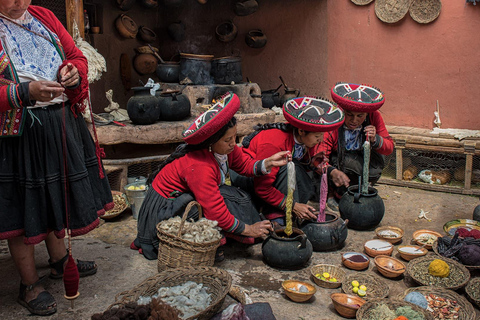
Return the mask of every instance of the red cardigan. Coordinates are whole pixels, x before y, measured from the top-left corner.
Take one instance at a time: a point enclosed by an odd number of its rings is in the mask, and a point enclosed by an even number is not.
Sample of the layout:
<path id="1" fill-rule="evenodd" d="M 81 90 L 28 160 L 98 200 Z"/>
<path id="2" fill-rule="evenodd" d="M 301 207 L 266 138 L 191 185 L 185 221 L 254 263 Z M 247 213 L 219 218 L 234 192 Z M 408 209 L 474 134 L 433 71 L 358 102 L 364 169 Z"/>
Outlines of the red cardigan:
<path id="1" fill-rule="evenodd" d="M 182 193 L 191 192 L 202 207 L 204 215 L 207 219 L 217 221 L 219 226 L 225 231 L 232 232 L 239 225 L 235 218 L 229 211 L 220 193 L 219 186 L 221 182 L 221 174 L 219 166 L 213 154 L 207 150 L 204 149 L 190 152 L 166 165 L 157 175 L 152 183 L 152 187 L 162 196 L 166 198 L 172 198 L 172 193 L 178 191 Z M 229 168 L 242 175 L 249 176 L 253 176 L 256 174 L 261 174 L 258 169 L 262 163 L 252 159 L 241 151 L 241 149 L 236 145 L 234 149 L 228 156 L 228 160 Z"/>
<path id="2" fill-rule="evenodd" d="M 278 152 L 283 151 L 289 151 L 293 153 L 295 142 L 293 132 L 286 132 L 279 129 L 267 129 L 259 132 L 252 140 L 248 148 L 243 148 L 243 151 L 255 159 L 263 159 L 269 157 Z M 276 179 L 276 176 L 280 168 L 275 166 L 268 175 L 260 176 L 254 178 L 254 186 L 256 194 L 266 202 L 273 206 L 277 207 L 283 210 L 285 206 L 286 195 L 281 192 L 273 186 Z M 306 158 L 312 156 L 313 147 L 303 156 Z"/>
<path id="3" fill-rule="evenodd" d="M 379 111 L 374 111 L 373 113 L 369 113 L 370 124 L 376 127 L 377 140 L 381 138 L 381 141 L 377 141 L 376 144 L 378 143 L 378 147 L 374 149 L 377 153 L 384 155 L 388 155 L 392 153 L 394 149 L 394 144 L 393 140 L 390 136 L 386 128 L 382 117 Z M 338 130 L 330 132 L 326 132 L 324 135 L 324 142 L 316 146 L 314 155 L 321 151 L 325 152 L 325 155 L 329 158 L 331 153 L 337 150 L 338 144 Z"/>

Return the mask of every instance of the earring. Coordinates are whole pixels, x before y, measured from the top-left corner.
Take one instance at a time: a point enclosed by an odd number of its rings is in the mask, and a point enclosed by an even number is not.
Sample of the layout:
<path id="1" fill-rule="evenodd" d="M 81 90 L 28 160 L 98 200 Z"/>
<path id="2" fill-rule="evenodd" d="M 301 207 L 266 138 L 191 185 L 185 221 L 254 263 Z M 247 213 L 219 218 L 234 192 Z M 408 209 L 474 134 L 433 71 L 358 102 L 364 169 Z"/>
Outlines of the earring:
<path id="1" fill-rule="evenodd" d="M 209 145 L 208 150 L 210 152 L 212 152 L 212 148 L 211 145 Z"/>

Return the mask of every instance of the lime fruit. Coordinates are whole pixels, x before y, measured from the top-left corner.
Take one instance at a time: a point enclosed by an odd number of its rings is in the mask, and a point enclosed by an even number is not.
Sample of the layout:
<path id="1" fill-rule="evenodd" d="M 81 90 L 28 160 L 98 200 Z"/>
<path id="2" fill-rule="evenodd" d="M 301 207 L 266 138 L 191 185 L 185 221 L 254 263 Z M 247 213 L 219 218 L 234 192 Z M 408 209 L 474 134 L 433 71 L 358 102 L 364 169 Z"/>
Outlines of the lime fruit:
<path id="1" fill-rule="evenodd" d="M 354 292 L 352 293 L 358 293 L 359 289 L 358 287 L 353 287 L 352 291 Z"/>
<path id="2" fill-rule="evenodd" d="M 337 282 L 337 279 L 335 278 L 330 278 L 329 281 L 333 282 Z"/>
<path id="3" fill-rule="evenodd" d="M 366 295 L 366 291 L 359 289 L 357 293 L 360 297 L 364 297 Z"/>
<path id="4" fill-rule="evenodd" d="M 361 290 L 366 291 L 367 289 L 368 288 L 364 285 L 362 285 L 358 288 Z"/>
<path id="5" fill-rule="evenodd" d="M 355 280 L 353 281 L 351 282 L 353 283 L 351 283 L 353 287 L 359 287 L 359 282 Z"/>
<path id="6" fill-rule="evenodd" d="M 330 277 L 329 273 L 325 272 L 323 273 L 323 277 L 327 278 L 331 278 Z"/>
<path id="7" fill-rule="evenodd" d="M 321 278 L 321 274 L 317 273 L 315 276 L 315 277 L 320 278 Z"/>

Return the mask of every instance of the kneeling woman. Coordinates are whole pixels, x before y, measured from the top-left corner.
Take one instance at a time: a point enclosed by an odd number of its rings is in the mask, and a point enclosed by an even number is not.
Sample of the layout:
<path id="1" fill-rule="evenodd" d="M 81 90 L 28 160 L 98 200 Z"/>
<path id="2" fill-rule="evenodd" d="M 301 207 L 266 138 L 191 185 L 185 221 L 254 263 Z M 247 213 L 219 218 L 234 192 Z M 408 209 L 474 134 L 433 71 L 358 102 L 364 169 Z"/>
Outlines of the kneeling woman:
<path id="1" fill-rule="evenodd" d="M 246 237 L 256 238 L 267 235 L 272 229 L 270 221 L 262 221 L 247 195 L 237 188 L 228 186 L 230 182 L 229 169 L 247 176 L 267 174 L 273 167 L 286 165 L 291 159 L 290 152 L 280 152 L 264 160 L 256 161 L 244 154 L 236 144 L 236 119 L 234 115 L 240 107 L 239 97 L 232 93 L 227 93 L 213 106 L 194 121 L 183 133 L 183 138 L 186 143 L 181 145 L 160 165 L 158 170 L 150 176 L 151 184 L 139 213 L 137 238 L 132 245 L 142 249 L 144 256 L 148 259 L 157 259 L 158 240 L 156 233 L 156 225 L 161 221 L 182 213 L 189 201 L 196 200 L 202 206 L 204 215 L 207 219 L 218 221 L 218 226 L 225 232 L 241 238 Z M 243 197 L 236 201 L 235 197 Z"/>

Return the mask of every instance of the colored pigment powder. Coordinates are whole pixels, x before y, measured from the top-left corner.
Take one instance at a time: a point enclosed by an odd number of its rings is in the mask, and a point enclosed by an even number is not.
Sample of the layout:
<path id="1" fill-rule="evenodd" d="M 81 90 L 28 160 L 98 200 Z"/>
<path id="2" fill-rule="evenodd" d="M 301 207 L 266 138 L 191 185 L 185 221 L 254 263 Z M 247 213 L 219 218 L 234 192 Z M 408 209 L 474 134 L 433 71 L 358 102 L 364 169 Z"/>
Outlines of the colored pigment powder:
<path id="1" fill-rule="evenodd" d="M 362 255 L 358 255 L 358 254 L 356 255 L 352 255 L 347 258 L 349 260 L 353 262 L 366 262 L 368 259 Z"/>

